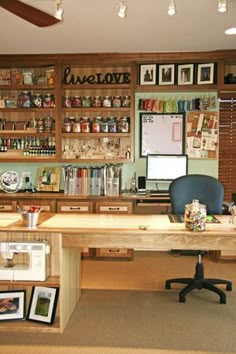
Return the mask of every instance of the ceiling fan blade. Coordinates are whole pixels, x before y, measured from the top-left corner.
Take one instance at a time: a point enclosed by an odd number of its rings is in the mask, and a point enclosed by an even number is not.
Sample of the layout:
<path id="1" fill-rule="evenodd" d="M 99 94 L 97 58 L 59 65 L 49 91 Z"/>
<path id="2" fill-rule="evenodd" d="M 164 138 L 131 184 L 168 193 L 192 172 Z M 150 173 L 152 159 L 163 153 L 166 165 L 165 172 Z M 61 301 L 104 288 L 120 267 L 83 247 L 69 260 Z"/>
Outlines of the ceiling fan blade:
<path id="1" fill-rule="evenodd" d="M 0 6 L 8 11 L 21 18 L 39 27 L 47 27 L 55 24 L 59 22 L 60 22 L 60 20 L 51 15 L 44 12 L 32 6 L 22 2 L 18 0 L 0 0 Z"/>

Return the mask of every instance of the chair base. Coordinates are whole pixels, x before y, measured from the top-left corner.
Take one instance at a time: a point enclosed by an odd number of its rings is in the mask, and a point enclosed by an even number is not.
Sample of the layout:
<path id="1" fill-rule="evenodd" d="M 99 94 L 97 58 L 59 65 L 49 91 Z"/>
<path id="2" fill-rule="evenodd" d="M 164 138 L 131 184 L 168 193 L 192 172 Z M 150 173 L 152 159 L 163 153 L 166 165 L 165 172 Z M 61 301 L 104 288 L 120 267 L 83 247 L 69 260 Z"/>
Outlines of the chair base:
<path id="1" fill-rule="evenodd" d="M 203 289 L 203 288 L 211 291 L 219 295 L 220 299 L 220 304 L 226 304 L 226 294 L 220 289 L 216 286 L 214 285 L 218 284 L 222 284 L 226 285 L 226 290 L 231 292 L 232 288 L 232 282 L 227 280 L 211 278 L 204 278 L 204 274 L 203 265 L 200 260 L 198 261 L 195 268 L 195 274 L 193 278 L 176 278 L 167 280 L 165 284 L 165 288 L 167 289 L 171 289 L 171 284 L 173 283 L 177 283 L 188 284 L 180 291 L 179 296 L 179 302 L 185 303 L 186 301 L 186 295 L 190 292 L 195 289 L 199 289 L 199 290 Z"/>

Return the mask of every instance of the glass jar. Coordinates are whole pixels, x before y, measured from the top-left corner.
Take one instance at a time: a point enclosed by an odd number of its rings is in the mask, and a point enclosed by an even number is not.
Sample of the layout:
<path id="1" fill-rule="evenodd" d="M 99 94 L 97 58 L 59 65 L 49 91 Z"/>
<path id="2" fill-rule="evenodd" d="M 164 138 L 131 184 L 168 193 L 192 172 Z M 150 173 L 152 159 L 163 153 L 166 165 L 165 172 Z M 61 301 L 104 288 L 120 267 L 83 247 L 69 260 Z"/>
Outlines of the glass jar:
<path id="1" fill-rule="evenodd" d="M 185 225 L 186 230 L 193 231 L 205 231 L 206 219 L 206 205 L 201 204 L 200 205 L 199 200 L 193 200 L 191 204 L 187 204 L 185 207 L 185 213 L 184 217 Z"/>
<path id="2" fill-rule="evenodd" d="M 117 133 L 117 121 L 116 117 L 110 117 L 108 121 L 108 132 L 113 133 Z"/>
<path id="3" fill-rule="evenodd" d="M 127 96 L 123 96 L 122 99 L 122 107 L 130 107 L 130 96 L 126 95 Z"/>
<path id="4" fill-rule="evenodd" d="M 70 97 L 64 97 L 63 100 L 63 106 L 67 108 L 70 108 L 72 104 L 72 98 Z"/>
<path id="5" fill-rule="evenodd" d="M 69 119 L 65 119 L 63 126 L 63 132 L 66 133 L 70 133 L 72 130 L 72 123 Z"/>
<path id="6" fill-rule="evenodd" d="M 83 119 L 81 121 L 81 132 L 84 133 L 89 133 L 90 131 L 90 121 L 88 117 L 83 117 Z"/>
<path id="7" fill-rule="evenodd" d="M 102 104 L 104 106 L 102 107 L 109 108 L 112 106 L 112 101 L 110 96 L 106 96 L 104 97 L 103 98 Z"/>
<path id="8" fill-rule="evenodd" d="M 103 118 L 101 122 L 101 132 L 104 133 L 108 133 L 109 129 L 108 131 L 108 122 L 107 118 Z"/>
<path id="9" fill-rule="evenodd" d="M 54 108 L 55 106 L 55 98 L 53 94 L 47 93 L 49 94 L 45 94 L 43 97 L 43 108 Z"/>
<path id="10" fill-rule="evenodd" d="M 32 101 L 35 107 L 40 108 L 42 108 L 42 95 L 40 94 L 37 94 L 33 95 Z"/>
<path id="11" fill-rule="evenodd" d="M 44 132 L 44 119 L 42 118 L 38 118 L 37 120 L 37 124 L 36 129 L 37 127 L 37 132 L 40 133 Z"/>
<path id="12" fill-rule="evenodd" d="M 124 117 L 120 118 L 120 119 L 118 123 L 118 132 L 121 133 L 128 133 L 129 131 L 129 117 Z"/>
<path id="13" fill-rule="evenodd" d="M 72 97 L 71 103 L 71 107 L 76 108 L 80 108 L 82 105 L 81 97 L 77 96 L 73 96 L 75 97 Z"/>
<path id="14" fill-rule="evenodd" d="M 73 122 L 72 127 L 72 131 L 76 133 L 80 133 L 81 131 L 81 123 L 79 119 L 77 119 Z"/>
<path id="15" fill-rule="evenodd" d="M 121 106 L 121 96 L 114 96 L 112 100 L 112 107 L 116 108 L 120 108 Z"/>
<path id="16" fill-rule="evenodd" d="M 92 100 L 92 107 L 98 108 L 102 107 L 102 100 L 101 96 L 94 96 Z"/>
<path id="17" fill-rule="evenodd" d="M 32 104 L 31 101 L 31 92 L 29 91 L 24 91 L 20 93 L 19 98 L 19 107 L 22 108 L 30 108 Z"/>
<path id="18" fill-rule="evenodd" d="M 92 122 L 92 129 L 91 129 L 93 133 L 99 133 L 101 130 L 101 121 L 102 117 L 96 117 Z"/>
<path id="19" fill-rule="evenodd" d="M 82 107 L 86 108 L 90 108 L 92 105 L 92 100 L 90 96 L 84 96 L 82 99 Z"/>
<path id="20" fill-rule="evenodd" d="M 53 118 L 49 116 L 47 117 L 45 117 L 44 120 L 44 131 L 47 132 L 51 132 L 53 128 Z"/>

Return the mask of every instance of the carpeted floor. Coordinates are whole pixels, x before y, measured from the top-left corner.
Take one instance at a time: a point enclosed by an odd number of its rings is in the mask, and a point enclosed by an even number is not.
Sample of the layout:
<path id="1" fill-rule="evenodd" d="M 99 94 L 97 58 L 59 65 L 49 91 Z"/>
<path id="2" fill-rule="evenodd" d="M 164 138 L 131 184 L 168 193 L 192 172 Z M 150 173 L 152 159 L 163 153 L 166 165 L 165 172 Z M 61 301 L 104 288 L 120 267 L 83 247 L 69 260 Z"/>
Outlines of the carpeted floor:
<path id="1" fill-rule="evenodd" d="M 185 304 L 178 302 L 178 290 L 160 291 L 159 289 L 163 284 L 163 280 L 170 276 L 174 277 L 178 275 L 192 275 L 196 257 L 172 257 L 163 253 L 159 257 L 152 252 L 147 255 L 140 253 L 133 262 L 103 262 L 85 261 L 83 267 L 83 289 L 80 301 L 76 308 L 64 333 L 60 334 L 49 334 L 13 333 L 0 333 L 1 346 L 15 344 L 16 346 L 15 354 L 19 352 L 20 346 L 31 345 L 35 349 L 34 353 L 41 353 L 36 346 L 48 346 L 52 348 L 51 353 L 56 347 L 63 348 L 65 353 L 72 353 L 76 347 L 75 353 L 116 353 L 115 349 L 122 348 L 120 353 L 163 353 L 191 353 L 191 351 L 204 352 L 213 352 L 236 353 L 236 342 L 235 338 L 236 322 L 236 291 L 227 292 L 227 305 L 220 305 L 216 295 L 205 290 L 195 291 L 189 295 Z M 214 276 L 229 278 L 231 280 L 236 280 L 236 264 L 219 264 L 206 260 L 207 270 Z M 135 285 L 131 275 L 137 274 Z M 10 353 L 6 348 L 1 353 Z M 115 291 L 110 289 L 116 283 Z M 97 282 L 91 283 L 95 276 Z M 139 269 L 142 275 L 139 277 Z M 136 283 L 138 289 L 134 289 Z M 150 289 L 152 283 L 154 289 Z"/>

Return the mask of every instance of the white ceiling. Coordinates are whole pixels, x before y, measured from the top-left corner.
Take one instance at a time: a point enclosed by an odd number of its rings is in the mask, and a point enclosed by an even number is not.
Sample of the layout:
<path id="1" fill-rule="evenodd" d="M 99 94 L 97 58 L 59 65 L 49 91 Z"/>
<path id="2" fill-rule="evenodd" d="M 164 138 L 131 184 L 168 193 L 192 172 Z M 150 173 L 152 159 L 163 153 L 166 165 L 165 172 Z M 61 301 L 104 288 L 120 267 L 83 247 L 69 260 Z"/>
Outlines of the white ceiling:
<path id="1" fill-rule="evenodd" d="M 225 29 L 236 25 L 236 0 L 228 0 L 228 12 L 220 14 L 217 10 L 218 0 L 175 0 L 177 5 L 177 15 L 171 17 L 167 13 L 168 4 L 170 0 L 126 0 L 128 11 L 126 19 L 122 19 L 117 16 L 117 6 L 120 0 L 62 0 L 62 6 L 64 10 L 64 22 L 48 28 L 39 28 L 0 8 L 0 54 L 84 53 L 121 52 L 125 53 L 158 52 L 201 51 L 228 49 L 236 49 L 236 35 L 227 37 L 224 33 Z M 51 13 L 55 11 L 55 0 L 23 0 L 31 5 Z"/>

